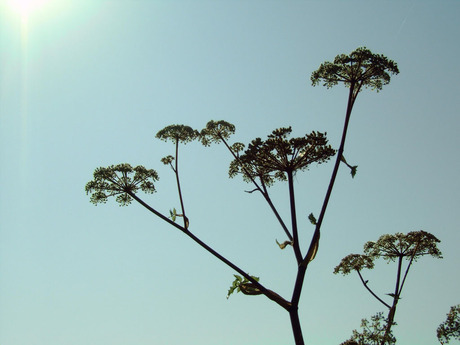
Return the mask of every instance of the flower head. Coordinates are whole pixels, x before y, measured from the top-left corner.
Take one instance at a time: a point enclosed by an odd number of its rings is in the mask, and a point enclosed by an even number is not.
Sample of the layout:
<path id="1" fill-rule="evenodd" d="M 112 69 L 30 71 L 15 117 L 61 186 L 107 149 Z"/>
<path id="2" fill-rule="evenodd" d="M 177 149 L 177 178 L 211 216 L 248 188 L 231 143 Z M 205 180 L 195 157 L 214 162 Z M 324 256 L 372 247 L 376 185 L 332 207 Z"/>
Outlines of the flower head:
<path id="1" fill-rule="evenodd" d="M 132 199 L 131 194 L 135 194 L 139 189 L 146 193 L 155 193 L 155 188 L 153 182 L 158 181 L 159 177 L 155 170 L 149 170 L 142 166 L 137 166 L 134 168 L 128 164 L 127 163 L 97 168 L 94 173 L 94 179 L 86 184 L 85 189 L 87 194 L 91 194 L 90 201 L 96 205 L 99 203 L 105 203 L 109 197 L 116 196 L 116 200 L 121 206 L 125 206 L 131 203 Z M 134 174 L 134 176 L 128 176 Z"/>

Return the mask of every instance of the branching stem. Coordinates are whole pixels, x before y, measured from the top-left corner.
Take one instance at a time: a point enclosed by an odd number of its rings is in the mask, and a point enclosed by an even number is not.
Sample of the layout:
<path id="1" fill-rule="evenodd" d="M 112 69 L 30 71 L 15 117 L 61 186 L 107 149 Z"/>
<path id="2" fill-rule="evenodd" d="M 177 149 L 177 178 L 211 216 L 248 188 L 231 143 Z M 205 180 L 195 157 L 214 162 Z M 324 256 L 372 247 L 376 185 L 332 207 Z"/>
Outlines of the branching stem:
<path id="1" fill-rule="evenodd" d="M 269 205 L 272 211 L 283 229 L 287 236 L 290 241 L 293 241 L 293 237 L 282 219 L 273 203 L 270 198 L 265 186 L 260 187 L 253 177 L 246 170 L 242 164 L 240 165 L 255 186 L 257 191 L 259 191 L 264 197 L 266 201 Z M 226 141 L 224 137 L 219 136 L 220 139 L 231 153 L 235 160 L 240 161 L 239 157 L 233 151 Z"/>
<path id="2" fill-rule="evenodd" d="M 289 311 L 291 308 L 291 303 L 289 302 L 273 291 L 268 289 L 245 272 L 240 268 L 224 257 L 216 251 L 210 247 L 193 234 L 186 228 L 176 223 L 153 208 L 147 204 L 135 194 L 128 191 L 127 193 L 135 200 L 151 212 L 163 220 L 181 231 L 188 236 L 195 242 L 211 254 L 244 277 L 249 281 L 257 288 L 268 298 L 272 300 L 285 309 Z"/>
<path id="3" fill-rule="evenodd" d="M 361 281 L 365 287 L 377 300 L 383 304 L 388 308 L 391 309 L 391 306 L 378 297 L 372 290 L 368 287 L 367 282 L 365 282 L 359 270 L 356 270 L 361 280 Z"/>
<path id="4" fill-rule="evenodd" d="M 342 154 L 343 154 L 348 126 L 354 103 L 361 87 L 361 84 L 356 85 L 351 83 L 349 91 L 348 101 L 341 142 L 334 167 L 326 194 L 319 217 L 316 224 L 315 231 L 310 244 L 307 254 L 299 266 L 293 293 L 291 301 L 293 305 L 298 305 L 303 286 L 304 279 L 308 265 L 316 253 L 318 249 L 320 237 L 320 230 L 332 191 L 340 164 Z"/>
<path id="5" fill-rule="evenodd" d="M 395 292 L 393 298 L 393 305 L 390 309 L 388 316 L 388 322 L 386 327 L 385 332 L 381 345 L 384 345 L 385 341 L 389 336 L 394 320 L 396 309 L 397 304 L 399 300 L 408 272 L 412 264 L 418 249 L 420 242 L 418 242 L 414 250 L 408 265 L 405 271 L 404 278 L 403 276 L 402 283 L 400 279 L 401 273 L 403 256 L 402 253 L 398 260 L 398 266 L 397 279 L 395 288 Z"/>

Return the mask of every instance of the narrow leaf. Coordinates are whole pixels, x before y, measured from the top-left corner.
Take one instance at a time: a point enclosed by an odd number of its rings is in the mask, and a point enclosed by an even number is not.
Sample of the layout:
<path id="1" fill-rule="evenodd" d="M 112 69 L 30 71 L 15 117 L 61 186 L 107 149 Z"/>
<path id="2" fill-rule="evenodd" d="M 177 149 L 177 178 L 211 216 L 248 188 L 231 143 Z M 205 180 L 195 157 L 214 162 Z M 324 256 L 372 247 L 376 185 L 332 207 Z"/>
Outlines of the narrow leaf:
<path id="1" fill-rule="evenodd" d="M 309 214 L 308 218 L 313 225 L 316 225 L 317 223 L 317 221 L 313 214 L 314 213 L 310 213 L 310 216 Z"/>
<path id="2" fill-rule="evenodd" d="M 310 259 L 309 258 L 309 262 L 313 261 L 317 253 L 319 244 L 319 241 L 317 240 L 314 245 L 313 250 L 313 252 Z"/>

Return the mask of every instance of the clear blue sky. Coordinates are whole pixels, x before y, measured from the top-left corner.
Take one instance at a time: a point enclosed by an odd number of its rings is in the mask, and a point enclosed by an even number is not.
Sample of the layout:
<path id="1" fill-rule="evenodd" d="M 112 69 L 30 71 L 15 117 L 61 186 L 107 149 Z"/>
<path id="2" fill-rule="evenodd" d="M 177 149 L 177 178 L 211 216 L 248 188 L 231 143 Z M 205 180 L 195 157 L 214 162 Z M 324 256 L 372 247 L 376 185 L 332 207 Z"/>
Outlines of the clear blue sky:
<path id="1" fill-rule="evenodd" d="M 201 129 L 209 119 L 224 119 L 237 125 L 236 141 L 247 142 L 278 127 L 292 125 L 297 137 L 313 130 L 327 131 L 332 146 L 338 147 L 347 98 L 346 88 L 311 87 L 309 76 L 322 62 L 363 45 L 398 62 L 401 73 L 378 94 L 367 90 L 358 95 L 345 150 L 347 159 L 360 167 L 354 180 L 345 169 L 341 169 L 323 227 L 320 251 L 308 271 L 300 307 L 304 336 L 308 344 L 336 345 L 347 339 L 362 319 L 384 309 L 364 289 L 356 276 L 334 276 L 331 271 L 347 253 L 361 252 L 363 244 L 384 234 L 424 229 L 439 237 L 444 259 L 421 258 L 411 270 L 398 308 L 395 332 L 399 344 L 436 345 L 435 330 L 452 305 L 460 303 L 460 254 L 459 111 L 460 1 L 448 1 L 65 1 L 51 0 L 24 19 L 2 1 L 0 13 L 0 344 L 5 345 L 122 345 L 130 344 L 251 345 L 293 344 L 288 313 L 262 296 L 250 297 L 239 294 L 225 299 L 234 272 L 137 204 L 121 209 L 114 201 L 94 207 L 83 190 L 96 167 L 124 162 L 156 169 L 160 175 L 156 194 L 144 199 L 163 212 L 178 206 L 172 173 L 158 161 L 173 150 L 171 145 L 154 139 L 156 132 L 169 124 L 182 123 Z M 286 299 L 291 295 L 295 270 L 293 252 L 277 248 L 275 241 L 286 239 L 260 195 L 243 193 L 248 187 L 241 179 L 228 180 L 226 170 L 231 158 L 222 145 L 206 149 L 193 142 L 182 149 L 183 190 L 193 232 Z M 298 175 L 296 185 L 299 220 L 306 243 L 313 229 L 306 216 L 311 212 L 318 214 L 333 164 L 327 164 Z M 381 294 L 393 291 L 394 269 L 383 263 L 365 276 Z M 272 189 L 272 195 L 283 216 L 287 216 L 287 186 L 281 183 Z"/>

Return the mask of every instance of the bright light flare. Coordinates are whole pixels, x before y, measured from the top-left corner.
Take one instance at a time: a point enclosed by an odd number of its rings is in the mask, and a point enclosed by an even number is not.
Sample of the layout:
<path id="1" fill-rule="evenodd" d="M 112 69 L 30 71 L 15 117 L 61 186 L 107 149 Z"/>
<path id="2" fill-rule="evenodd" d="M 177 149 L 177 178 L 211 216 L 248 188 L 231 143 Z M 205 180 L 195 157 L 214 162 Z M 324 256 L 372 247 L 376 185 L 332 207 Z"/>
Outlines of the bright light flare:
<path id="1" fill-rule="evenodd" d="M 9 7 L 15 12 L 16 12 L 21 15 L 21 17 L 26 18 L 33 12 L 37 10 L 48 2 L 50 0 L 9 0 L 8 3 Z"/>

